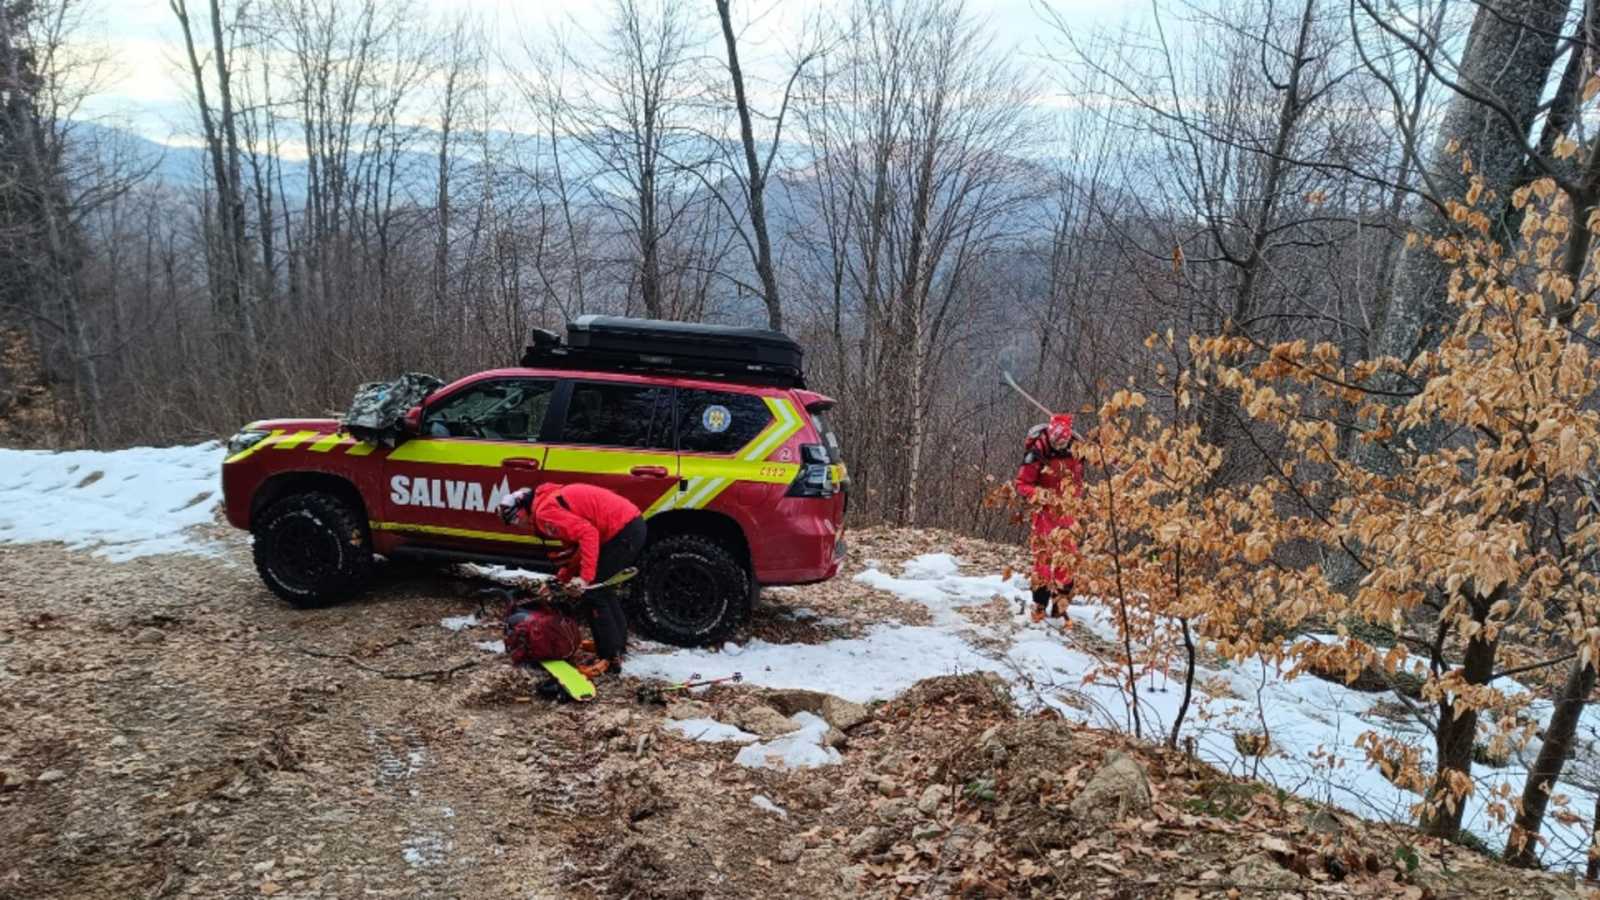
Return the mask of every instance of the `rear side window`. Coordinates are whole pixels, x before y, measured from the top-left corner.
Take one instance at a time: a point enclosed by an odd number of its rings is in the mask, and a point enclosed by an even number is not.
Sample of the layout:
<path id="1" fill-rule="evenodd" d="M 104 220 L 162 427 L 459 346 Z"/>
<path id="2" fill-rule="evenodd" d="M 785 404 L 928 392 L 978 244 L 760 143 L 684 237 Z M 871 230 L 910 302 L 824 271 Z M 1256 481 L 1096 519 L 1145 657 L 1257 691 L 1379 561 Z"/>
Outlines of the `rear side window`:
<path id="1" fill-rule="evenodd" d="M 679 446 L 682 451 L 721 454 L 733 454 L 748 444 L 774 420 L 763 398 L 754 395 L 708 390 L 678 389 Z"/>
<path id="2" fill-rule="evenodd" d="M 574 382 L 560 441 L 565 443 L 640 449 L 673 450 L 671 389 L 651 386 L 594 382 Z"/>
<path id="3" fill-rule="evenodd" d="M 831 428 L 822 412 L 814 412 L 811 416 L 814 427 L 827 449 L 829 462 L 836 464 L 843 461 L 842 448 L 838 436 Z"/>

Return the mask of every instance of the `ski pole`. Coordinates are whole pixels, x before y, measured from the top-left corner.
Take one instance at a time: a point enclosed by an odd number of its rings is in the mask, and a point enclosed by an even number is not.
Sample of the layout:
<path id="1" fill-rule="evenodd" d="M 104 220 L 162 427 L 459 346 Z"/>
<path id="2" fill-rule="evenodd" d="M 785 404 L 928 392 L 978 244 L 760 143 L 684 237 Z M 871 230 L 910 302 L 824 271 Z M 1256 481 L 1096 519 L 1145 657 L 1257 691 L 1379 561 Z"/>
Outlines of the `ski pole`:
<path id="1" fill-rule="evenodd" d="M 729 676 L 702 680 L 697 672 L 692 674 L 689 681 L 665 685 L 643 685 L 637 689 L 636 696 L 639 702 L 663 704 L 667 702 L 667 695 L 683 692 L 693 688 L 709 686 L 724 683 L 738 683 L 742 681 L 742 673 L 736 672 Z"/>
<path id="2" fill-rule="evenodd" d="M 1002 382 L 1014 390 L 1026 400 L 1043 412 L 1047 416 L 1053 416 L 1055 413 L 1022 388 L 1008 371 L 1002 370 Z"/>

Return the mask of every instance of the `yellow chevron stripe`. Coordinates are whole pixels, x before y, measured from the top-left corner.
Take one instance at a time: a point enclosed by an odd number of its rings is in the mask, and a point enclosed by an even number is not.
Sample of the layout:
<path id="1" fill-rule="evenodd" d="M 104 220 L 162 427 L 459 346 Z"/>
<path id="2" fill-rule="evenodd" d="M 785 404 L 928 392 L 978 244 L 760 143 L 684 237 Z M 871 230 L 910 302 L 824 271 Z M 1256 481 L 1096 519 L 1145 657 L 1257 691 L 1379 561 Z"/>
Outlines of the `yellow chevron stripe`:
<path id="1" fill-rule="evenodd" d="M 660 466 L 671 472 L 677 472 L 679 460 L 676 454 L 629 450 L 576 449 L 556 446 L 549 449 L 544 466 L 546 471 L 606 475 L 629 475 L 632 468 L 640 466 Z"/>
<path id="2" fill-rule="evenodd" d="M 779 463 L 733 459 L 697 457 L 686 455 L 682 459 L 680 472 L 683 478 L 718 478 L 759 483 L 791 483 L 801 469 L 798 463 Z"/>
<path id="3" fill-rule="evenodd" d="M 253 445 L 224 460 L 224 465 L 238 462 L 248 457 L 271 443 L 283 434 L 284 429 L 273 430 L 264 438 Z M 259 430 L 251 429 L 247 426 L 246 430 Z"/>
<path id="4" fill-rule="evenodd" d="M 676 485 L 647 509 L 646 516 L 675 509 L 703 509 L 736 481 L 784 484 L 792 482 L 800 468 L 798 464 L 763 462 L 764 458 L 780 447 L 804 427 L 804 420 L 787 399 L 767 397 L 765 401 L 773 415 L 773 422 L 753 439 L 732 459 L 687 455 L 681 456 L 680 477 L 688 480 L 687 490 L 679 491 Z"/>
<path id="5" fill-rule="evenodd" d="M 787 442 L 805 427 L 805 420 L 789 401 L 775 397 L 765 397 L 766 405 L 773 413 L 773 422 L 741 449 L 734 460 L 698 460 L 698 463 L 722 463 L 717 473 L 697 492 L 691 486 L 689 499 L 677 505 L 686 509 L 703 509 L 738 480 L 768 484 L 790 484 L 801 467 L 794 463 L 762 463 L 765 458 Z"/>
<path id="6" fill-rule="evenodd" d="M 377 448 L 376 444 L 361 441 L 352 444 L 346 452 L 348 456 L 363 456 L 371 454 Z"/>
<path id="7" fill-rule="evenodd" d="M 555 543 L 533 535 L 525 535 L 399 522 L 368 521 L 372 530 L 400 533 L 414 533 L 474 539 L 490 540 L 535 545 L 546 545 Z"/>
<path id="8" fill-rule="evenodd" d="M 278 438 L 274 444 L 275 449 L 282 450 L 292 449 L 307 440 L 316 436 L 318 432 L 311 430 L 304 430 L 284 437 Z"/>
<path id="9" fill-rule="evenodd" d="M 387 458 L 393 462 L 433 463 L 498 468 L 509 458 L 542 458 L 545 452 L 543 445 L 532 444 L 460 440 L 447 440 L 415 438 L 403 442 Z"/>
<path id="10" fill-rule="evenodd" d="M 306 448 L 310 451 L 315 452 L 327 452 L 331 450 L 340 443 L 348 441 L 353 442 L 353 438 L 347 435 L 336 432 L 327 435 Z"/>

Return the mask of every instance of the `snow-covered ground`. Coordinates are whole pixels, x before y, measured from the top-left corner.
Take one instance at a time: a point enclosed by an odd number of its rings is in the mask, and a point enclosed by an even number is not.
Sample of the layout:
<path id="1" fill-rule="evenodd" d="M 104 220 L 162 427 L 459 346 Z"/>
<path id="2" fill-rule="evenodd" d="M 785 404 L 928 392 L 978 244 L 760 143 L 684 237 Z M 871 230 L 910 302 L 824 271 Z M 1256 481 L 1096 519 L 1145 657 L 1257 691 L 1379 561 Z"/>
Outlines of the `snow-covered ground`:
<path id="1" fill-rule="evenodd" d="M 1106 665 L 1053 627 L 1031 625 L 1022 618 L 1028 590 L 1024 578 L 965 573 L 960 560 L 943 553 L 910 559 L 894 574 L 877 565 L 855 577 L 863 586 L 888 591 L 928 609 L 929 624 L 876 623 L 859 636 L 815 644 L 776 644 L 757 639 L 712 650 L 683 650 L 653 645 L 629 659 L 629 674 L 676 681 L 741 672 L 746 683 L 777 688 L 810 688 L 860 702 L 892 698 L 922 678 L 986 670 L 1004 677 L 1023 706 L 1052 708 L 1074 720 L 1131 731 L 1129 702 L 1119 678 L 1093 675 Z M 1409 821 L 1418 796 L 1395 787 L 1369 766 L 1354 741 L 1371 729 L 1428 746 L 1425 730 L 1373 713 L 1380 698 L 1308 677 L 1290 680 L 1270 668 L 1252 664 L 1201 670 L 1184 730 L 1202 757 L 1232 772 L 1262 777 L 1293 793 L 1336 804 L 1365 816 Z M 58 541 L 118 561 L 167 552 L 214 553 L 216 548 L 192 528 L 212 520 L 220 495 L 221 446 L 209 443 L 187 447 L 51 453 L 0 449 L 0 543 Z M 714 720 L 676 723 L 686 737 L 743 744 L 738 755 L 747 765 L 824 766 L 838 757 L 820 742 L 824 726 L 807 721 L 796 734 L 765 743 Z M 1547 857 L 1580 860 L 1590 841 L 1585 812 L 1593 809 L 1594 792 L 1564 782 L 1557 793 L 1568 795 L 1575 818 L 1548 817 L 1545 832 L 1554 845 Z M 1173 678 L 1145 677 L 1138 686 L 1141 723 L 1147 737 L 1160 738 L 1170 726 L 1183 695 L 1179 672 Z M 1476 767 L 1480 787 L 1467 808 L 1467 825 L 1498 848 L 1506 830 L 1488 817 L 1485 798 L 1498 784 L 1520 789 L 1526 767 L 1515 762 L 1504 768 Z M 1102 607 L 1078 604 L 1068 609 L 1075 628 L 1112 640 L 1116 632 Z M 977 626 L 960 611 L 997 598 L 1012 604 L 1017 616 L 996 626 Z M 1267 733 L 1273 752 L 1261 758 L 1240 754 L 1234 735 Z M 1600 730 L 1600 710 L 1588 709 L 1579 736 L 1591 740 Z M 469 615 L 441 621 L 450 630 L 466 630 L 478 623 Z M 1593 752 L 1568 767 L 1570 777 L 1585 777 Z M 474 641 L 487 652 L 502 651 L 499 641 Z M 1547 701 L 1529 708 L 1536 717 L 1548 715 Z M 521 573 L 484 571 L 497 579 Z M 1537 744 L 1517 756 L 1530 761 Z"/>
<path id="2" fill-rule="evenodd" d="M 0 449 L 0 542 L 57 541 L 119 561 L 147 555 L 174 552 L 209 552 L 206 544 L 185 530 L 209 521 L 221 495 L 220 476 L 223 447 L 213 442 L 187 447 L 138 448 L 116 451 L 37 451 Z"/>
<path id="3" fill-rule="evenodd" d="M 1069 719 L 1132 732 L 1131 701 L 1120 679 L 1101 675 L 1107 661 L 1078 648 L 1056 627 L 1026 622 L 1027 586 L 1025 578 L 962 574 L 960 561 L 946 554 L 929 554 L 908 561 L 896 576 L 872 567 L 855 580 L 927 607 L 933 624 L 924 626 L 880 623 L 859 637 L 812 645 L 752 641 L 715 650 L 665 650 L 630 657 L 629 673 L 680 681 L 695 673 L 741 672 L 746 683 L 778 688 L 812 688 L 861 702 L 891 698 L 920 679 L 945 674 L 990 670 L 1007 680 L 1021 705 L 1053 708 Z M 1195 741 L 1197 754 L 1231 773 L 1258 777 L 1300 796 L 1334 804 L 1366 817 L 1408 821 L 1420 796 L 1394 786 L 1369 764 L 1356 738 L 1371 730 L 1425 747 L 1423 758 L 1431 758 L 1431 736 L 1420 726 L 1373 712 L 1383 695 L 1360 692 L 1308 676 L 1290 679 L 1274 668 L 1256 664 L 1197 669 L 1195 693 L 1181 733 Z M 1144 735 L 1162 740 L 1182 704 L 1182 672 L 1176 669 L 1168 676 L 1141 677 L 1138 703 Z M 1468 802 L 1466 825 L 1495 848 L 1503 844 L 1507 830 L 1489 817 L 1487 793 L 1503 783 L 1519 791 L 1527 768 L 1515 762 L 1503 768 L 1476 767 L 1479 790 Z M 1548 817 L 1544 834 L 1553 841 L 1549 858 L 1581 859 L 1590 839 L 1584 811 L 1593 810 L 1594 794 L 1563 782 L 1560 789 L 1581 819 L 1567 823 Z M 1073 627 L 1115 644 L 1118 636 L 1107 609 L 1082 603 L 1068 608 Z M 1001 596 L 1018 612 L 1001 628 L 979 627 L 958 610 L 990 601 Z M 1241 754 L 1235 735 L 1268 736 L 1272 751 L 1264 757 Z M 1589 708 L 1581 734 L 1593 736 L 1600 727 L 1600 710 Z M 1548 702 L 1531 706 L 1534 715 L 1548 716 Z M 1518 755 L 1531 761 L 1537 744 Z"/>

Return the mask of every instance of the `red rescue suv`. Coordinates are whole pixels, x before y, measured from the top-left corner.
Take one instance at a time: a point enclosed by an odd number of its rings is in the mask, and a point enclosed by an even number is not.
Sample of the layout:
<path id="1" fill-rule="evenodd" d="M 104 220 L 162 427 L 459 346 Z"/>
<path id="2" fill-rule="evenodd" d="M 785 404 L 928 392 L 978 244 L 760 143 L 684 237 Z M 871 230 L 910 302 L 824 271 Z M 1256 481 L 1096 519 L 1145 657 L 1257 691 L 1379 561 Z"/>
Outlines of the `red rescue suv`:
<path id="1" fill-rule="evenodd" d="M 477 373 L 438 389 L 405 413 L 392 441 L 358 439 L 333 419 L 281 419 L 252 422 L 231 439 L 222 475 L 228 520 L 253 534 L 257 570 L 270 589 L 298 606 L 330 602 L 359 588 L 374 556 L 546 568 L 547 547 L 527 529 L 503 525 L 494 508 L 504 493 L 549 482 L 600 484 L 634 501 L 647 517 L 650 536 L 633 593 L 632 619 L 651 636 L 687 646 L 721 641 L 747 618 L 757 586 L 809 583 L 832 578 L 840 567 L 847 478 L 837 439 L 824 420 L 834 401 L 804 388 L 798 344 L 773 331 L 585 316 L 569 325 L 567 344 L 549 332 L 537 332 L 520 366 Z"/>

